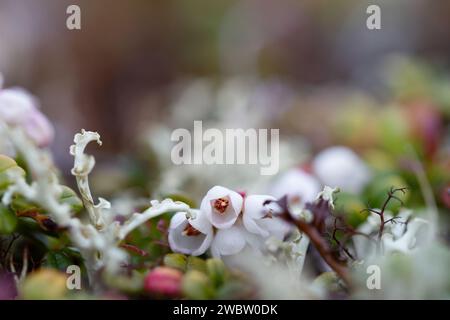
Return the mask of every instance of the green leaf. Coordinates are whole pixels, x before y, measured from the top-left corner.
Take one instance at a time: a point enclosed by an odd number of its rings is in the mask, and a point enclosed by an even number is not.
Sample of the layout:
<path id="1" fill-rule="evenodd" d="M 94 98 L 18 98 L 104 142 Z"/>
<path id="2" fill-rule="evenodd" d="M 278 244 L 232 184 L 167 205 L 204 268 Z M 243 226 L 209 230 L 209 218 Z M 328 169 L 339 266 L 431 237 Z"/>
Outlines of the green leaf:
<path id="1" fill-rule="evenodd" d="M 133 270 L 132 274 L 128 276 L 129 275 L 119 275 L 105 274 L 103 280 L 110 286 L 121 291 L 122 292 L 127 294 L 131 294 L 131 295 L 140 293 L 144 287 L 144 281 L 145 275 L 134 270 Z"/>
<path id="2" fill-rule="evenodd" d="M 196 270 L 201 272 L 206 273 L 206 264 L 204 260 L 200 258 L 193 256 L 188 256 L 187 261 L 186 270 Z"/>
<path id="3" fill-rule="evenodd" d="M 70 188 L 66 186 L 62 186 L 63 191 L 60 197 L 60 202 L 67 204 L 71 207 L 72 211 L 76 213 L 82 210 L 83 208 L 83 203 L 82 201 L 75 192 Z"/>
<path id="4" fill-rule="evenodd" d="M 20 167 L 18 165 L 15 160 L 4 155 L 0 155 L 0 192 L 4 191 L 12 182 L 9 177 L 9 173 L 13 171 L 17 171 L 19 175 L 24 176 L 25 176 L 25 171 Z"/>
<path id="5" fill-rule="evenodd" d="M 18 194 L 14 196 L 12 200 L 11 207 L 15 212 L 23 212 L 32 210 L 40 212 L 44 211 L 35 204 L 30 202 L 21 195 Z"/>
<path id="6" fill-rule="evenodd" d="M 233 299 L 240 299 L 247 298 L 251 296 L 252 292 L 251 293 L 252 288 L 247 284 L 242 283 L 237 281 L 231 280 L 231 281 L 224 283 L 217 292 L 215 298 L 218 299 L 222 300 Z"/>
<path id="7" fill-rule="evenodd" d="M 210 282 L 208 278 L 205 274 L 201 272 L 196 270 L 192 270 L 187 272 L 183 279 L 182 284 L 182 289 L 184 294 L 190 299 L 195 299 L 199 300 L 212 298 L 214 295 L 214 291 Z"/>
<path id="8" fill-rule="evenodd" d="M 348 223 L 354 227 L 356 227 L 365 221 L 368 215 L 367 211 L 363 211 L 366 207 L 366 206 L 359 196 L 349 193 L 344 192 L 340 192 L 337 196 L 335 204 L 336 211 L 340 214 L 342 213 L 345 217 Z"/>
<path id="9" fill-rule="evenodd" d="M 405 150 L 405 146 L 411 143 L 411 139 L 408 134 L 409 134 L 408 126 L 406 120 L 404 116 L 399 108 L 387 108 L 381 112 L 381 117 L 379 123 L 378 121 L 379 126 L 380 140 L 381 146 L 390 154 L 399 156 L 404 154 Z"/>
<path id="10" fill-rule="evenodd" d="M 226 274 L 226 269 L 224 263 L 219 259 L 208 259 L 206 262 L 207 271 L 210 278 L 214 285 L 217 287 L 221 286 L 224 283 Z"/>
<path id="11" fill-rule="evenodd" d="M 324 272 L 314 279 L 312 286 L 318 290 L 325 290 L 333 292 L 337 292 L 342 289 L 341 288 L 339 284 L 340 279 L 336 276 L 335 272 Z"/>
<path id="12" fill-rule="evenodd" d="M 0 205 L 0 234 L 10 234 L 15 231 L 17 224 L 18 220 L 17 217 L 14 212 L 13 212 L 6 207 L 1 204 Z"/>
<path id="13" fill-rule="evenodd" d="M 70 247 L 66 247 L 60 250 L 52 250 L 48 252 L 44 260 L 43 265 L 45 267 L 56 269 L 66 272 L 68 266 L 73 265 L 78 265 L 82 270 L 85 274 L 83 259 L 79 251 Z"/>
<path id="14" fill-rule="evenodd" d="M 366 199 L 370 206 L 374 208 L 380 208 L 388 197 L 388 192 L 393 188 L 409 188 L 409 186 L 404 179 L 400 176 L 394 173 L 387 173 L 379 175 L 372 180 L 366 188 L 365 192 Z M 400 201 L 393 199 L 392 198 L 385 209 L 389 210 L 394 213 L 399 210 L 402 205 Z M 409 192 L 407 189 L 404 194 L 399 191 L 394 195 L 406 204 L 409 197 Z"/>
<path id="15" fill-rule="evenodd" d="M 52 268 L 55 269 L 60 270 L 65 272 L 68 266 L 74 264 L 72 259 L 65 252 L 61 251 L 52 251 L 47 254 L 47 255 L 43 264 L 44 267 Z"/>
<path id="16" fill-rule="evenodd" d="M 164 261 L 163 261 L 165 266 L 177 269 L 182 271 L 186 271 L 187 259 L 186 255 L 175 253 L 169 253 L 171 254 L 166 254 L 164 257 Z"/>

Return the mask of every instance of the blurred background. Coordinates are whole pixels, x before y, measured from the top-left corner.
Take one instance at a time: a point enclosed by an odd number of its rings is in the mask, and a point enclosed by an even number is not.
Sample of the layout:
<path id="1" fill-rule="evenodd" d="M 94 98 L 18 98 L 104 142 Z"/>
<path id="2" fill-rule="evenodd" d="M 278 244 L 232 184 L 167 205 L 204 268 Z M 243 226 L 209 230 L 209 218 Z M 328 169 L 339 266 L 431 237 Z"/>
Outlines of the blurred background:
<path id="1" fill-rule="evenodd" d="M 142 154 L 158 148 L 155 143 L 161 133 L 156 128 L 192 127 L 192 120 L 208 120 L 213 108 L 217 118 L 242 125 L 280 128 L 281 136 L 303 137 L 295 141 L 302 144 L 300 155 L 291 162 L 299 162 L 303 154 L 312 153 L 331 144 L 344 143 L 359 151 L 374 142 L 373 109 L 393 102 L 417 106 L 434 104 L 440 112 L 448 115 L 450 46 L 450 2 L 445 0 L 415 0 L 379 1 L 351 0 L 333 1 L 311 0 L 218 0 L 212 1 L 190 0 L 134 0 L 126 1 L 86 0 L 0 0 L 0 70 L 4 74 L 7 86 L 24 86 L 39 98 L 43 109 L 55 125 L 56 138 L 52 146 L 57 163 L 64 173 L 72 167 L 72 159 L 68 152 L 74 134 L 83 128 L 100 132 L 104 145 L 94 151 L 98 161 L 108 175 L 121 180 L 120 172 L 113 169 L 117 164 L 134 170 L 135 186 L 139 181 L 156 179 L 158 169 L 151 170 L 154 158 Z M 366 27 L 366 9 L 371 3 L 381 6 L 381 30 L 370 31 Z M 80 5 L 82 29 L 70 31 L 66 27 L 66 8 L 71 4 Z M 438 120 L 430 125 L 449 140 Z M 436 80 L 437 85 L 430 89 L 430 79 Z"/>
<path id="2" fill-rule="evenodd" d="M 24 87 L 38 98 L 42 109 L 54 125 L 56 134 L 50 149 L 66 186 L 76 187 L 70 172 L 74 161 L 68 150 L 76 133 L 83 129 L 100 132 L 103 146 L 90 145 L 88 153 L 95 155 L 96 166 L 89 177 L 94 197 L 102 196 L 111 200 L 114 216 L 125 215 L 148 208 L 148 199 L 174 198 L 197 208 L 204 194 L 215 184 L 251 194 L 292 195 L 300 205 L 313 201 L 324 185 L 340 187 L 334 212 L 342 215 L 353 228 L 367 225 L 368 215 L 364 209 L 382 207 L 390 187 L 407 188 L 400 200 L 386 207 L 394 216 L 407 207 L 417 217 L 439 217 L 437 232 L 440 243 L 450 245 L 450 0 L 131 0 L 123 1 L 87 0 L 0 0 L 0 70 L 5 80 L 4 87 Z M 280 175 L 261 177 L 259 165 L 193 165 L 175 166 L 171 160 L 171 134 L 175 128 L 193 129 L 194 120 L 203 120 L 203 128 L 276 128 L 280 130 Z M 436 248 L 407 260 L 386 260 L 386 289 L 383 298 L 449 298 L 448 283 L 449 248 Z M 133 235 L 133 243 L 151 254 L 147 258 L 133 255 L 133 263 L 159 265 L 164 254 L 170 252 L 159 223 Z M 67 7 L 74 3 L 81 8 L 81 30 L 67 30 Z M 373 4 L 381 7 L 381 30 L 367 30 L 367 7 Z M 306 267 L 315 276 L 329 270 L 314 250 L 310 249 Z M 268 281 L 271 297 L 280 298 L 273 285 L 292 284 L 292 277 L 276 282 L 263 271 L 260 282 Z M 355 297 L 378 297 L 377 292 Z M 404 282 L 396 282 L 401 272 Z"/>

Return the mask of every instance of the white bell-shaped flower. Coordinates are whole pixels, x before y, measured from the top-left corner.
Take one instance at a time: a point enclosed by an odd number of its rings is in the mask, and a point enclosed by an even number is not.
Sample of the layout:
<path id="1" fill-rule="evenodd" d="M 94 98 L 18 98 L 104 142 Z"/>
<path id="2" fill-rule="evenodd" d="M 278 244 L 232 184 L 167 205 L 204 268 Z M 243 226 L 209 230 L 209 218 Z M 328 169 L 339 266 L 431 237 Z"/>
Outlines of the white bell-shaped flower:
<path id="1" fill-rule="evenodd" d="M 320 152 L 314 159 L 312 164 L 314 172 L 324 185 L 327 185 L 333 187 L 337 187 L 344 191 L 352 193 L 359 193 L 369 181 L 371 177 L 371 172 L 365 163 L 361 160 L 359 156 L 350 149 L 342 146 L 334 146 L 326 149 Z"/>
<path id="2" fill-rule="evenodd" d="M 267 200 L 276 200 L 274 197 L 265 195 L 249 195 L 245 200 L 243 218 L 243 223 L 246 229 L 250 232 L 265 238 L 272 236 L 282 241 L 284 238 L 291 229 L 290 225 L 277 216 L 280 212 L 280 207 L 274 202 L 264 205 Z"/>
<path id="3" fill-rule="evenodd" d="M 213 230 L 212 226 L 206 217 L 205 214 L 198 210 L 192 210 L 193 217 L 187 217 L 186 212 L 178 212 L 171 218 L 168 235 L 169 244 L 172 251 L 195 256 L 203 254 L 210 246 L 213 239 Z"/>
<path id="4" fill-rule="evenodd" d="M 213 226 L 219 229 L 231 228 L 236 221 L 243 208 L 243 197 L 238 193 L 224 187 L 219 186 L 215 186 L 208 191 L 201 203 L 200 210 L 207 215 L 206 216 Z"/>

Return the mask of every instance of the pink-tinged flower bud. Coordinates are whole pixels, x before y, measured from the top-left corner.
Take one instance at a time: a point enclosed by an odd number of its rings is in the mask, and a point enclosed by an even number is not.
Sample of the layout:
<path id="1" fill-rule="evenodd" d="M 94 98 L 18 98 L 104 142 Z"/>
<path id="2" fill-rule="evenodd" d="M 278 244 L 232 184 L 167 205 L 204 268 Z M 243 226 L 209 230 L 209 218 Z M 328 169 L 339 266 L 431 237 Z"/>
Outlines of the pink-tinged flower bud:
<path id="1" fill-rule="evenodd" d="M 19 126 L 25 131 L 27 135 L 37 146 L 42 147 L 48 146 L 53 141 L 54 135 L 54 129 L 52 125 L 45 115 L 40 112 L 38 108 L 38 103 L 35 97 L 28 93 L 24 90 L 19 88 L 12 88 L 0 90 L 0 120 L 6 122 L 7 124 Z"/>
<path id="2" fill-rule="evenodd" d="M 156 294 L 160 294 L 170 296 L 179 296 L 181 292 L 181 285 L 183 274 L 179 271 L 175 269 L 166 267 L 157 267 L 151 271 L 146 277 L 144 281 L 144 287 L 147 292 Z"/>
<path id="3" fill-rule="evenodd" d="M 213 226 L 220 229 L 229 228 L 234 224 L 242 210 L 243 202 L 243 197 L 238 193 L 229 189 L 220 186 L 216 186 L 211 188 L 201 202 L 200 210 L 204 213 Z"/>
<path id="4" fill-rule="evenodd" d="M 31 112 L 35 111 L 37 103 L 35 98 L 24 90 L 19 88 L 12 88 L 0 90 L 0 119 L 4 121 L 9 124 L 21 124 L 27 119 Z"/>
<path id="5" fill-rule="evenodd" d="M 54 137 L 54 129 L 52 125 L 48 119 L 38 110 L 33 110 L 23 124 L 24 129 L 29 138 L 33 140 L 36 145 L 40 147 L 45 147 L 49 145 L 53 141 Z"/>

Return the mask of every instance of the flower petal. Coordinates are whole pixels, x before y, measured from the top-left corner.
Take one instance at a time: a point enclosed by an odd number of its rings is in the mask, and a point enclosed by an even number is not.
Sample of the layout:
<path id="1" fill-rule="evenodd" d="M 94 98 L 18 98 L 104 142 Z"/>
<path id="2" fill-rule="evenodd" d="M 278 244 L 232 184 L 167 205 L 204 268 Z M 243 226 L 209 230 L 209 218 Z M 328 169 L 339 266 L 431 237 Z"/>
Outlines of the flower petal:
<path id="1" fill-rule="evenodd" d="M 35 98 L 24 90 L 19 88 L 11 88 L 7 89 L 0 90 L 0 118 L 6 122 L 12 124 L 20 124 L 24 122 L 29 116 L 31 112 L 37 110 L 37 104 Z"/>
<path id="2" fill-rule="evenodd" d="M 196 229 L 201 232 L 205 234 L 212 232 L 212 226 L 205 213 L 199 210 L 193 209 L 192 210 L 195 215 L 196 216 L 193 218 L 189 219 L 189 223 Z"/>
<path id="3" fill-rule="evenodd" d="M 243 250 L 246 244 L 245 230 L 240 226 L 234 226 L 230 228 L 218 230 L 213 241 L 211 245 L 211 249 L 213 256 L 218 257 L 226 255 L 233 255 L 238 253 Z"/>
<path id="4" fill-rule="evenodd" d="M 207 234 L 200 246 L 199 245 L 198 249 L 192 251 L 191 255 L 196 256 L 202 255 L 204 253 L 208 250 L 211 245 L 214 238 L 214 235 L 211 229 L 211 232 Z"/>
<path id="5" fill-rule="evenodd" d="M 265 218 L 266 215 L 270 214 L 270 208 L 263 205 L 266 200 L 277 200 L 273 197 L 264 195 L 249 195 L 245 200 L 245 207 L 243 215 L 243 223 L 245 227 L 248 231 L 253 233 L 258 234 L 264 237 L 268 237 L 270 235 L 268 231 L 259 224 L 262 220 L 272 220 L 269 218 Z"/>
<path id="6" fill-rule="evenodd" d="M 202 231 L 197 229 L 199 232 L 199 234 L 195 234 L 187 235 L 184 233 L 186 228 L 190 225 L 196 229 L 190 222 L 187 218 L 185 212 L 179 212 L 173 216 L 170 223 L 169 230 L 168 239 L 170 247 L 172 251 L 192 255 L 200 255 L 204 253 L 210 246 L 213 239 L 213 231 L 211 226 L 207 228 L 207 233 L 203 233 Z"/>
<path id="7" fill-rule="evenodd" d="M 185 222 L 186 220 L 187 222 L 186 213 L 187 212 L 178 212 L 171 218 L 169 226 L 169 229 L 173 229 L 177 228 L 180 224 Z"/>
<path id="8" fill-rule="evenodd" d="M 270 235 L 280 240 L 284 240 L 287 234 L 292 230 L 292 226 L 288 223 L 280 218 L 274 217 L 271 219 L 263 219 L 260 221 L 260 225 L 267 230 Z"/>
<path id="9" fill-rule="evenodd" d="M 237 218 L 242 210 L 243 200 L 242 196 L 236 192 L 226 188 L 220 186 L 216 186 L 211 188 L 202 200 L 201 204 L 200 209 L 206 216 L 213 226 L 220 229 L 228 228 L 232 226 L 235 222 Z M 214 202 L 218 200 L 222 200 L 229 203 L 222 212 L 218 212 L 216 208 L 214 208 Z"/>
<path id="10" fill-rule="evenodd" d="M 48 146 L 52 142 L 54 138 L 54 130 L 53 126 L 44 114 L 37 110 L 33 110 L 23 124 L 25 131 L 29 137 L 34 141 L 37 146 L 42 147 Z"/>

